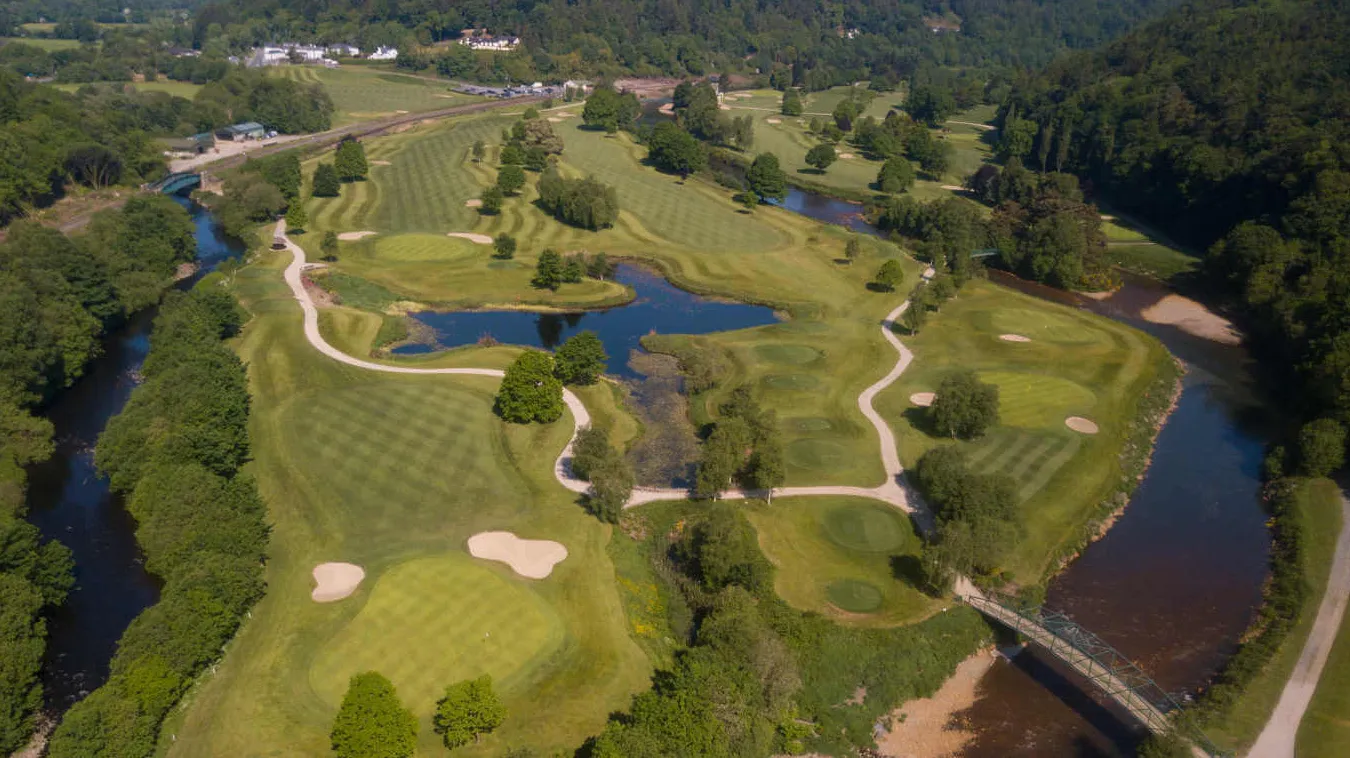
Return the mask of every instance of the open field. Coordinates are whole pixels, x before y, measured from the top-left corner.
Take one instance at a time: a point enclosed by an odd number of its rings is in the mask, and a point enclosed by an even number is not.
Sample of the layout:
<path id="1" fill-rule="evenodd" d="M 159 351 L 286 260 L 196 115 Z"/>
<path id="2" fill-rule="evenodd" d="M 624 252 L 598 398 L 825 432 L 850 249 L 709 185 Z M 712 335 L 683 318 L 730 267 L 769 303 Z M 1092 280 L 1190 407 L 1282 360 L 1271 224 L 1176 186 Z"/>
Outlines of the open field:
<path id="1" fill-rule="evenodd" d="M 574 746 L 601 727 L 608 713 L 626 705 L 631 694 L 648 686 L 649 663 L 630 638 L 606 549 L 611 530 L 585 514 L 552 477 L 552 460 L 572 432 L 570 416 L 548 426 L 503 425 L 490 410 L 497 382 L 490 378 L 376 374 L 332 362 L 303 341 L 298 308 L 279 277 L 283 255 L 271 254 L 235 276 L 236 290 L 255 315 L 237 347 L 251 369 L 255 471 L 273 526 L 267 597 L 257 606 L 215 673 L 203 679 L 165 729 L 166 756 L 259 755 L 310 756 L 328 753 L 328 732 L 348 674 L 371 667 L 391 676 L 401 697 L 421 718 L 420 755 L 443 755 L 428 719 L 441 688 L 462 677 L 492 672 L 510 713 L 495 735 L 460 751 L 466 755 L 500 755 L 510 748 L 529 747 L 541 753 Z M 521 579 L 502 563 L 471 559 L 464 550 L 468 536 L 495 528 L 563 543 L 570 554 L 545 580 Z M 312 566 L 331 559 L 362 565 L 368 575 L 354 596 L 320 605 L 309 600 Z M 510 351 L 474 351 L 479 356 L 509 358 Z M 597 391 L 586 400 L 603 408 L 608 398 Z M 346 324 L 354 333 L 362 330 L 360 317 Z"/>
<path id="2" fill-rule="evenodd" d="M 334 102 L 335 110 L 333 122 L 334 127 L 391 116 L 401 113 L 427 111 L 480 101 L 478 97 L 451 92 L 447 83 L 438 83 L 422 78 L 359 66 L 349 66 L 332 69 L 316 66 L 280 66 L 269 69 L 275 75 L 303 82 L 322 84 Z"/>
<path id="3" fill-rule="evenodd" d="M 746 512 L 759 534 L 760 548 L 775 565 L 775 592 L 798 610 L 819 612 L 847 625 L 890 626 L 914 622 L 940 607 L 942 601 L 930 598 L 913 588 L 911 576 L 917 575 L 919 540 L 908 517 L 892 507 L 872 501 L 848 497 L 778 498 L 771 505 L 755 505 Z"/>
<path id="4" fill-rule="evenodd" d="M 57 39 L 37 37 L 0 37 L 0 44 L 18 43 L 32 46 L 49 52 L 78 49 L 81 44 L 78 40 L 70 39 Z"/>
<path id="5" fill-rule="evenodd" d="M 192 99 L 203 86 L 187 82 L 183 82 L 168 80 L 157 80 L 148 82 L 103 82 L 93 83 L 101 86 L 108 85 L 122 87 L 128 86 L 138 91 L 146 92 L 150 91 L 163 92 L 188 99 Z M 66 83 L 51 85 L 65 92 L 74 92 L 87 84 Z"/>
<path id="6" fill-rule="evenodd" d="M 1025 582 L 1039 581 L 1054 551 L 1073 537 L 1089 511 L 1109 495 L 1118 475 L 1123 438 L 1140 393 L 1149 385 L 1165 352 L 1156 341 L 1125 326 L 1091 314 L 1052 304 L 981 281 L 974 281 L 907 342 L 915 354 L 914 366 L 878 398 L 877 409 L 891 421 L 904 464 L 909 468 L 932 446 L 951 443 L 926 425 L 926 412 L 910 404 L 910 394 L 935 390 L 945 374 L 957 368 L 975 370 L 983 380 L 999 386 L 1001 424 L 981 438 L 961 444 L 975 470 L 1009 475 L 1018 487 L 1026 535 L 1006 569 Z M 1101 435 L 1087 436 L 1068 430 L 1063 421 L 1070 415 L 1086 417 L 1100 425 Z M 1009 333 L 1027 336 L 1030 342 L 1012 343 L 998 338 Z"/>

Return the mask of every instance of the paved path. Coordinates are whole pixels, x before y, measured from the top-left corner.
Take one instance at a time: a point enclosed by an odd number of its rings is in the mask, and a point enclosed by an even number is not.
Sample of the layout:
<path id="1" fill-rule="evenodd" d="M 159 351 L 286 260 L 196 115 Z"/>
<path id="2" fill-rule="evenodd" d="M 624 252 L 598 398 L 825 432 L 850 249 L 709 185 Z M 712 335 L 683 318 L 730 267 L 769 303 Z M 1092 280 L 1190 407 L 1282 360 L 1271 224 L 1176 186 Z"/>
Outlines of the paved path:
<path id="1" fill-rule="evenodd" d="M 1268 721 L 1247 755 L 1253 758 L 1294 758 L 1296 736 L 1339 631 L 1350 594 L 1350 502 L 1342 491 L 1342 526 L 1336 545 L 1328 583 L 1311 630 L 1295 668 L 1285 686 L 1278 702 Z"/>
<path id="2" fill-rule="evenodd" d="M 872 488 L 840 485 L 774 488 L 771 492 L 733 489 L 722 493 L 722 499 L 834 495 L 855 496 L 880 500 L 910 513 L 925 532 L 931 525 L 931 519 L 915 498 L 913 502 L 900 479 L 903 470 L 891 429 L 871 404 L 875 396 L 899 378 L 913 360 L 913 355 L 895 335 L 893 329 L 895 322 L 909 307 L 906 301 L 898 306 L 883 319 L 881 326 L 883 335 L 899 353 L 897 363 L 886 376 L 863 391 L 858 398 L 858 406 L 877 431 L 886 478 L 882 484 Z M 285 220 L 280 220 L 273 237 L 282 241 L 294 257 L 284 273 L 285 280 L 303 310 L 305 335 L 310 344 L 323 354 L 344 364 L 373 371 L 403 374 L 449 374 L 503 377 L 503 370 L 482 368 L 419 368 L 378 363 L 354 357 L 343 352 L 326 341 L 319 330 L 317 309 L 303 282 L 303 271 L 322 265 L 307 263 L 305 251 L 286 236 Z M 572 492 L 583 493 L 589 491 L 589 483 L 574 476 L 570 468 L 573 447 L 579 430 L 590 425 L 590 416 L 583 403 L 572 391 L 564 389 L 563 397 L 573 416 L 575 425 L 572 437 L 555 462 L 554 472 L 558 482 Z M 683 500 L 691 496 L 686 489 L 639 487 L 634 490 L 625 508 L 656 501 Z M 926 281 L 934 272 L 931 266 L 923 275 Z"/>

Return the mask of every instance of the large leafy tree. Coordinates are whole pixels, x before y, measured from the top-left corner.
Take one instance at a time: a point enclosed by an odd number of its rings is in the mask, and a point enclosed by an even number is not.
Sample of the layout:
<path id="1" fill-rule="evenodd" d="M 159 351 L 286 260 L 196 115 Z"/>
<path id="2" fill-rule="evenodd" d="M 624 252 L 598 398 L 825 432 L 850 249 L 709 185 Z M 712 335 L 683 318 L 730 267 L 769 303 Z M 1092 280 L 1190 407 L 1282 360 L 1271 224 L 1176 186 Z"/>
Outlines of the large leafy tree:
<path id="1" fill-rule="evenodd" d="M 334 163 L 323 162 L 316 167 L 312 181 L 312 194 L 317 197 L 337 197 L 340 192 L 340 179 Z"/>
<path id="2" fill-rule="evenodd" d="M 787 196 L 787 177 L 781 168 L 777 156 L 772 153 L 761 153 L 755 157 L 747 173 L 746 178 L 751 190 L 762 200 L 776 199 L 781 200 Z"/>
<path id="3" fill-rule="evenodd" d="M 447 687 L 444 695 L 438 702 L 433 721 L 435 731 L 441 734 L 446 747 L 452 749 L 477 740 L 484 734 L 491 732 L 503 722 L 506 716 L 506 709 L 493 689 L 491 676 L 486 674 L 475 679 L 461 681 Z"/>
<path id="4" fill-rule="evenodd" d="M 368 174 L 369 168 L 363 144 L 356 139 L 348 137 L 343 139 L 339 144 L 336 151 L 334 164 L 340 179 L 348 182 L 353 181 L 364 180 Z"/>
<path id="5" fill-rule="evenodd" d="M 392 682 L 377 672 L 371 671 L 353 676 L 338 712 L 331 733 L 331 744 L 337 758 L 406 758 L 414 753 L 416 747 L 417 719 L 399 700 Z"/>
<path id="6" fill-rule="evenodd" d="M 702 146 L 695 137 L 673 122 L 662 122 L 653 129 L 647 141 L 650 160 L 661 169 L 686 176 L 702 169 L 707 164 L 707 157 Z"/>
<path id="7" fill-rule="evenodd" d="M 506 370 L 496 398 L 495 409 L 503 419 L 515 423 L 550 423 L 559 419 L 563 412 L 562 383 L 553 375 L 553 358 L 548 354 L 533 350 L 526 350 Z"/>
<path id="8" fill-rule="evenodd" d="M 608 357 L 601 341 L 594 331 L 584 330 L 565 341 L 557 350 L 555 358 L 555 374 L 564 384 L 593 384 L 605 370 Z"/>
<path id="9" fill-rule="evenodd" d="M 836 161 L 838 156 L 833 145 L 826 143 L 821 143 L 810 148 L 805 155 L 805 162 L 813 167 L 822 173 L 831 165 Z"/>
<path id="10" fill-rule="evenodd" d="M 611 133 L 631 127 L 640 113 L 641 107 L 635 95 L 631 93 L 619 94 L 612 87 L 598 86 L 587 99 L 582 116 L 584 123 L 588 126 L 599 128 Z"/>
<path id="11" fill-rule="evenodd" d="M 933 424 L 938 430 L 955 438 L 967 439 L 981 436 L 999 421 L 999 398 L 997 386 L 980 381 L 973 371 L 963 370 L 949 374 L 939 384 L 930 411 Z"/>

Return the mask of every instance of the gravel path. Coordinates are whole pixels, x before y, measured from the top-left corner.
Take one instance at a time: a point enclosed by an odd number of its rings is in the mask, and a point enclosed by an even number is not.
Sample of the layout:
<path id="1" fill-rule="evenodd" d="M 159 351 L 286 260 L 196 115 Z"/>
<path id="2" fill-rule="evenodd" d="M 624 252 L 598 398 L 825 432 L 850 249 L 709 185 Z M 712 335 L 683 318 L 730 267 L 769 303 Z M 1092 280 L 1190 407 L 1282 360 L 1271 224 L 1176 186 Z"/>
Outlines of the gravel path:
<path id="1" fill-rule="evenodd" d="M 1342 527 L 1336 545 L 1329 579 L 1310 633 L 1305 643 L 1295 668 L 1285 686 L 1276 707 L 1252 748 L 1246 754 L 1252 758 L 1295 758 L 1295 741 L 1299 726 L 1306 712 L 1340 628 L 1350 594 L 1350 502 L 1342 491 Z"/>

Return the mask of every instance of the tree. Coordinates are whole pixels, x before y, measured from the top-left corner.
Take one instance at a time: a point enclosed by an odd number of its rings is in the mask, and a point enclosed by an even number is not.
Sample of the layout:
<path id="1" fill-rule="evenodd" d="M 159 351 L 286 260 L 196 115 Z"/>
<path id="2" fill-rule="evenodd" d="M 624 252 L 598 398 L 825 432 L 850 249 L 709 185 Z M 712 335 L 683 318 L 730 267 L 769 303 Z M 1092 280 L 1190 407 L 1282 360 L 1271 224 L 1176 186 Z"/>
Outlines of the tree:
<path id="1" fill-rule="evenodd" d="M 953 93 L 948 88 L 929 85 L 920 85 L 913 88 L 905 102 L 905 110 L 917 121 L 926 123 L 929 127 L 937 127 L 958 109 Z"/>
<path id="2" fill-rule="evenodd" d="M 559 154 L 563 152 L 564 146 L 563 140 L 555 133 L 551 124 L 546 119 L 537 118 L 524 121 L 523 131 L 520 140 L 521 147 L 527 150 L 531 147 L 537 147 L 542 149 L 548 154 Z"/>
<path id="3" fill-rule="evenodd" d="M 832 117 L 837 128 L 843 132 L 847 132 L 851 130 L 853 126 L 853 122 L 857 117 L 859 112 L 857 103 L 850 97 L 840 101 L 832 113 Z"/>
<path id="4" fill-rule="evenodd" d="M 331 746 L 338 758 L 404 758 L 413 755 L 416 747 L 417 719 L 411 712 L 403 707 L 391 682 L 378 672 L 370 671 L 353 676 L 337 714 L 331 734 Z"/>
<path id="5" fill-rule="evenodd" d="M 363 144 L 354 138 L 346 137 L 337 146 L 334 164 L 340 179 L 347 182 L 362 180 L 366 178 L 369 169 Z"/>
<path id="6" fill-rule="evenodd" d="M 321 243 L 320 248 L 322 256 L 325 261 L 337 261 L 339 252 L 339 241 L 336 232 L 329 230 L 324 233 Z"/>
<path id="7" fill-rule="evenodd" d="M 851 264 L 861 253 L 861 244 L 857 236 L 850 236 L 846 244 L 844 252 L 844 256 Z"/>
<path id="8" fill-rule="evenodd" d="M 761 153 L 755 157 L 747 173 L 746 178 L 751 190 L 762 200 L 776 199 L 781 201 L 787 195 L 786 175 L 782 170 L 776 156 L 772 153 Z"/>
<path id="9" fill-rule="evenodd" d="M 771 502 L 772 488 L 781 487 L 785 480 L 785 469 L 783 457 L 783 448 L 777 434 L 774 434 L 758 443 L 747 464 L 747 469 L 742 478 L 750 488 L 769 491 L 769 498 Z"/>
<path id="10" fill-rule="evenodd" d="M 312 195 L 316 197 L 337 197 L 340 193 L 340 179 L 334 163 L 320 163 L 315 170 L 312 181 Z"/>
<path id="11" fill-rule="evenodd" d="M 759 203 L 759 198 L 752 192 L 747 190 L 737 194 L 736 198 L 746 212 L 751 213 L 756 209 Z"/>
<path id="12" fill-rule="evenodd" d="M 734 585 L 757 593 L 769 588 L 772 582 L 772 567 L 760 551 L 756 532 L 740 510 L 724 504 L 713 504 L 707 510 L 707 518 L 690 529 L 675 551 L 683 562 L 692 566 L 694 574 L 699 578 L 705 589 L 715 592 Z"/>
<path id="13" fill-rule="evenodd" d="M 796 117 L 801 116 L 804 111 L 804 105 L 800 94 L 798 90 L 794 88 L 788 88 L 784 93 L 782 100 L 781 111 L 782 115 Z"/>
<path id="14" fill-rule="evenodd" d="M 505 165 L 499 170 L 496 185 L 505 195 L 514 195 L 525 185 L 525 177 L 524 172 L 519 166 L 509 165 Z"/>
<path id="15" fill-rule="evenodd" d="M 731 417 L 720 420 L 700 449 L 701 455 L 696 474 L 695 495 L 700 498 L 715 498 L 731 485 L 733 479 L 746 463 L 746 454 L 752 444 L 752 435 L 747 423 L 741 418 Z"/>
<path id="16" fill-rule="evenodd" d="M 540 113 L 538 109 L 533 106 L 528 106 L 521 116 L 526 122 L 540 118 Z"/>
<path id="17" fill-rule="evenodd" d="M 609 442 L 608 435 L 604 430 L 591 426 L 579 429 L 572 449 L 571 470 L 575 477 L 589 481 L 595 471 L 610 458 L 615 451 Z"/>
<path id="18" fill-rule="evenodd" d="M 553 360 L 550 355 L 534 350 L 527 350 L 514 360 L 506 370 L 496 398 L 495 409 L 504 420 L 514 423 L 552 423 L 561 417 L 564 407 L 562 396 L 562 384 L 553 374 Z"/>
<path id="19" fill-rule="evenodd" d="M 899 193 L 908 190 L 915 183 L 915 173 L 911 164 L 906 158 L 896 156 L 887 159 L 879 171 L 877 178 L 878 189 L 887 193 Z"/>
<path id="20" fill-rule="evenodd" d="M 939 385 L 929 412 L 936 428 L 954 438 L 970 439 L 981 436 L 999 421 L 999 394 L 997 386 L 980 381 L 973 371 L 963 370 L 947 375 Z"/>
<path id="21" fill-rule="evenodd" d="M 805 158 L 805 162 L 823 173 L 830 165 L 836 161 L 838 157 L 833 145 L 823 143 L 812 147 L 807 152 Z"/>
<path id="22" fill-rule="evenodd" d="M 479 139 L 474 142 L 472 149 L 472 157 L 475 162 L 481 162 L 485 156 L 486 152 L 486 145 L 484 140 Z"/>
<path id="23" fill-rule="evenodd" d="M 904 272 L 899 260 L 892 259 L 884 262 L 873 279 L 872 284 L 874 289 L 885 292 L 892 292 L 904 281 Z"/>
<path id="24" fill-rule="evenodd" d="M 297 231 L 303 231 L 308 221 L 308 217 L 303 204 L 299 199 L 295 199 L 289 206 L 285 214 L 286 224 L 288 232 Z"/>
<path id="25" fill-rule="evenodd" d="M 923 326 L 927 318 L 927 310 L 926 308 L 911 301 L 909 306 L 902 315 L 902 322 L 911 335 L 917 334 L 918 330 Z"/>
<path id="26" fill-rule="evenodd" d="M 556 291 L 563 281 L 563 263 L 560 255 L 554 249 L 546 249 L 541 252 L 537 262 L 535 275 L 531 281 L 533 286 L 540 289 L 548 289 Z"/>
<path id="27" fill-rule="evenodd" d="M 555 376 L 565 384 L 589 385 L 594 383 L 605 370 L 608 357 L 602 343 L 594 331 L 584 330 L 566 340 L 558 349 L 555 356 Z"/>
<path id="28" fill-rule="evenodd" d="M 1298 438 L 1298 449 L 1300 469 L 1303 474 L 1314 477 L 1328 476 L 1342 467 L 1345 462 L 1346 439 L 1347 435 L 1345 427 L 1335 419 L 1323 418 L 1305 424 L 1300 430 Z"/>
<path id="29" fill-rule="evenodd" d="M 519 145 L 513 144 L 506 144 L 500 152 L 499 159 L 502 165 L 522 165 L 525 161 L 523 149 Z"/>
<path id="30" fill-rule="evenodd" d="M 647 141 L 649 152 L 648 157 L 655 165 L 664 170 L 679 174 L 684 177 L 700 170 L 707 164 L 707 157 L 702 146 L 695 137 L 674 123 L 666 121 L 658 124 L 653 130 Z"/>
<path id="31" fill-rule="evenodd" d="M 587 507 L 594 516 L 608 523 L 618 523 L 624 506 L 631 495 L 635 482 L 634 474 L 631 466 L 616 451 L 591 472 L 591 489 L 587 496 Z"/>
<path id="32" fill-rule="evenodd" d="M 481 214 L 490 215 L 495 215 L 501 212 L 504 200 L 504 194 L 502 190 L 499 186 L 493 185 L 485 190 L 481 193 L 479 210 Z"/>
<path id="33" fill-rule="evenodd" d="M 596 88 L 587 99 L 582 114 L 583 122 L 588 126 L 602 129 L 611 134 L 621 129 L 629 129 L 640 113 L 641 107 L 635 95 L 631 93 L 619 94 L 610 87 L 601 86 Z"/>
<path id="34" fill-rule="evenodd" d="M 506 710 L 493 689 L 491 676 L 486 674 L 475 679 L 461 681 L 447 687 L 444 695 L 438 702 L 433 721 L 435 731 L 440 734 L 446 747 L 452 749 L 477 740 L 484 734 L 492 731 L 502 723 L 506 716 Z"/>
<path id="35" fill-rule="evenodd" d="M 497 236 L 493 242 L 495 258 L 504 259 L 509 259 L 513 258 L 517 248 L 517 241 L 510 234 L 502 233 Z"/>

